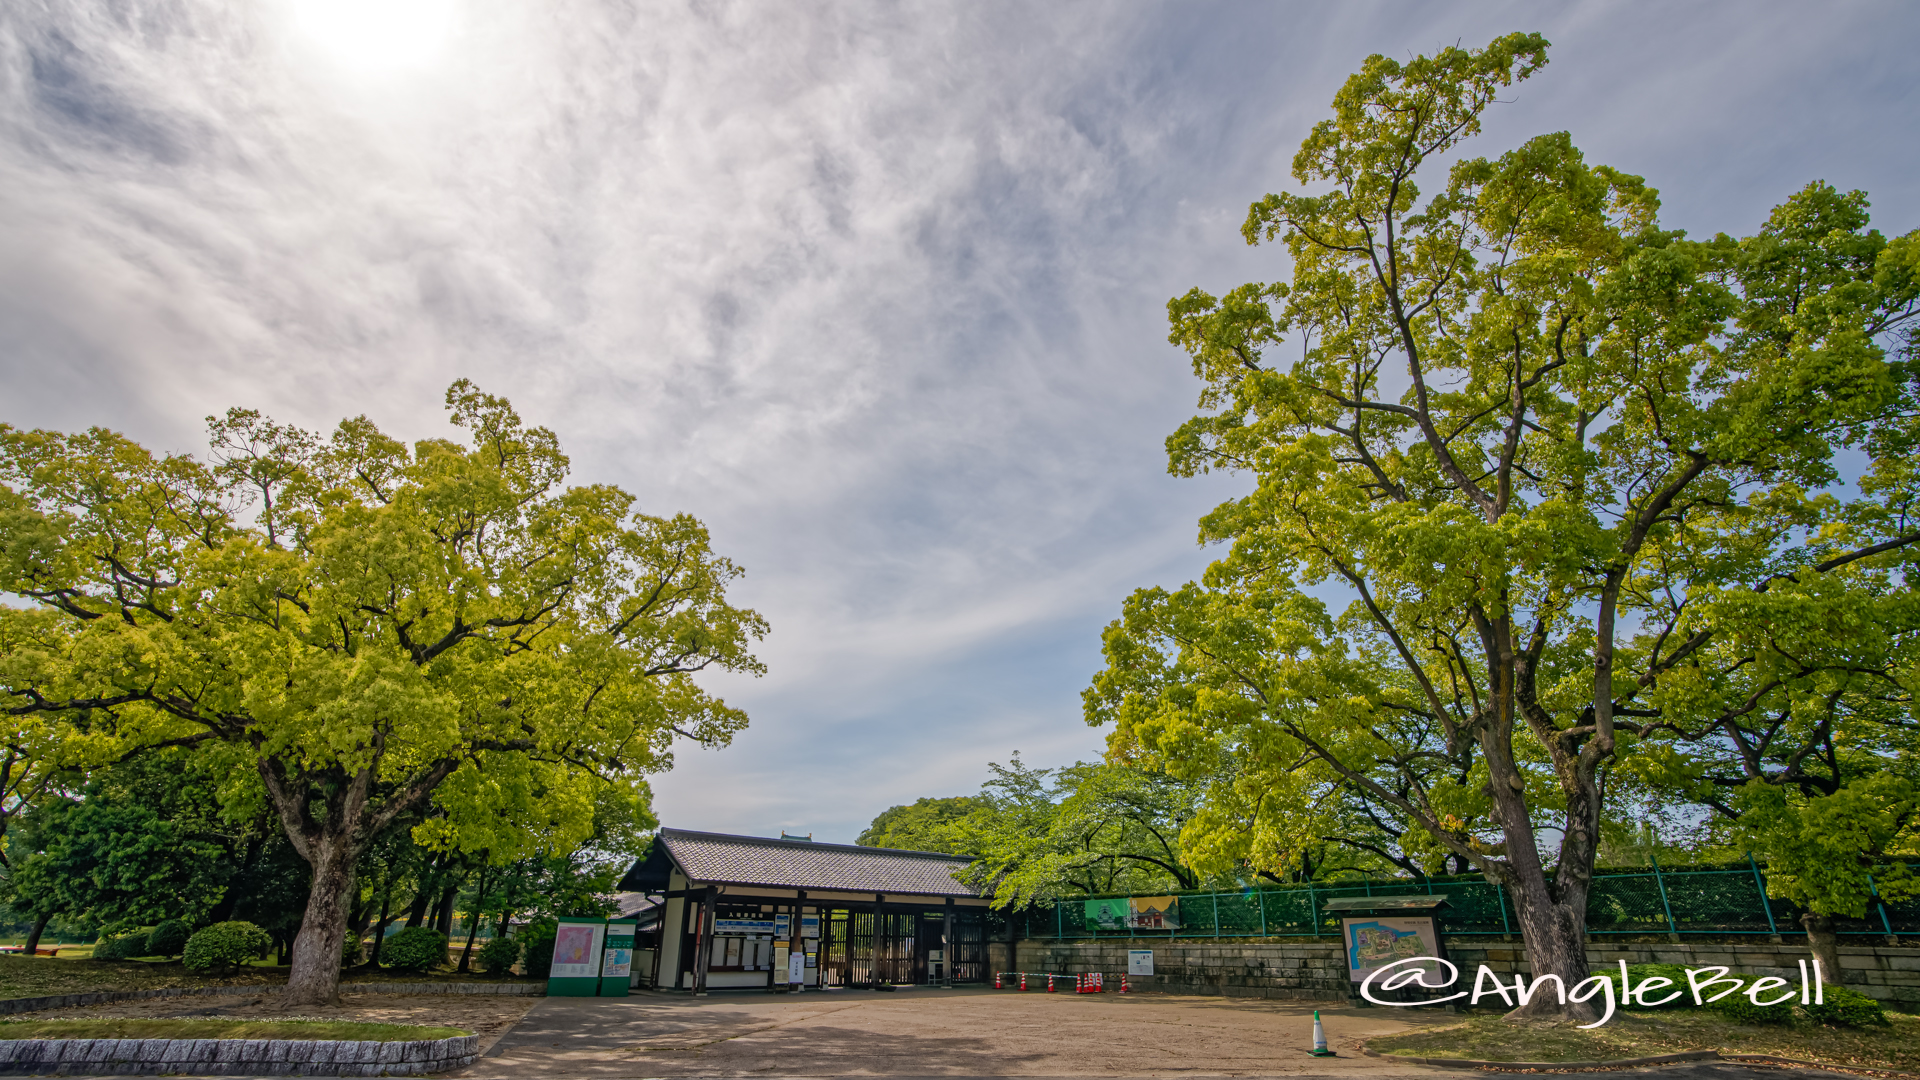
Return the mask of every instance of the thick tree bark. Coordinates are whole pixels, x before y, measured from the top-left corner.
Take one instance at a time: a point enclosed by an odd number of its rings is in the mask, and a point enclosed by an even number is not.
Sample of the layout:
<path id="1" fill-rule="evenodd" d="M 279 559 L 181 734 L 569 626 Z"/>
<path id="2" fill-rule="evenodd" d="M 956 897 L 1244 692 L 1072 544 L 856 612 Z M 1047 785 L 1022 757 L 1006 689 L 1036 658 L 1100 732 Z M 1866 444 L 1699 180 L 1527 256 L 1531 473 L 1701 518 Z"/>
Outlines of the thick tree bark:
<path id="1" fill-rule="evenodd" d="M 30 957 L 34 955 L 44 931 L 50 920 L 51 916 L 46 913 L 36 916 L 23 947 L 23 955 Z"/>
<path id="2" fill-rule="evenodd" d="M 331 832 L 310 842 L 307 854 L 314 873 L 308 902 L 295 943 L 288 982 L 282 1000 L 286 1006 L 332 1004 L 336 1001 L 351 886 L 353 881 L 352 864 L 356 852 L 349 836 Z"/>
<path id="3" fill-rule="evenodd" d="M 1822 982 L 1828 985 L 1838 985 L 1841 971 L 1837 949 L 1837 937 L 1832 916 L 1818 915 L 1811 912 L 1802 912 L 1801 923 L 1807 932 L 1810 951 L 1821 967 Z"/>

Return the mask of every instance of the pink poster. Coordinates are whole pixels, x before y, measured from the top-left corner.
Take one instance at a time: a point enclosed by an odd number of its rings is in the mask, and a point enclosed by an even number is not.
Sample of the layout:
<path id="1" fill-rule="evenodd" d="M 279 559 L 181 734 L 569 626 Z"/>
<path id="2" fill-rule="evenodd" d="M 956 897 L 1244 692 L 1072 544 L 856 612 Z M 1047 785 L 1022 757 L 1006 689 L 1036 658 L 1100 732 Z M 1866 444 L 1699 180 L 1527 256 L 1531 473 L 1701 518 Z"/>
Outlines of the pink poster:
<path id="1" fill-rule="evenodd" d="M 584 967 L 587 975 L 591 976 L 597 966 L 594 955 L 598 927 L 589 925 L 563 924 L 556 929 L 553 963 L 554 974 L 559 975 L 563 969 Z"/>

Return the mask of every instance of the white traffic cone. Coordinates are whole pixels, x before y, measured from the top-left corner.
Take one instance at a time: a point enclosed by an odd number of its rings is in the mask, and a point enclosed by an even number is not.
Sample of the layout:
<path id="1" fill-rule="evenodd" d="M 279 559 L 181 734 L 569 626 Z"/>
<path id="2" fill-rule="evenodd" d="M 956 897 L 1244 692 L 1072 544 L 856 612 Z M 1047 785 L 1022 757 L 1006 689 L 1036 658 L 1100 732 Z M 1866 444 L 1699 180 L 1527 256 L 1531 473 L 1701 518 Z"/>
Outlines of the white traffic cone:
<path id="1" fill-rule="evenodd" d="M 1315 1009 L 1313 1028 L 1313 1048 L 1310 1052 L 1311 1056 L 1337 1056 L 1329 1049 L 1319 1012 Z"/>

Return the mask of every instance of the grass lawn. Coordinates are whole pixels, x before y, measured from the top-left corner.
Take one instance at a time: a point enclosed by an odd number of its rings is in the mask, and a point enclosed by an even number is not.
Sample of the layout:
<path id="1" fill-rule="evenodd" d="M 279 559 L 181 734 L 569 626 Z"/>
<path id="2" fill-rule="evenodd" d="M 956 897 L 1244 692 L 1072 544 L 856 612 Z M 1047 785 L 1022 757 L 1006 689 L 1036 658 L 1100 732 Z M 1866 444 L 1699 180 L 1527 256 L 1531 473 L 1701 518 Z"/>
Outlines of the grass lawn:
<path id="1" fill-rule="evenodd" d="M 243 966 L 233 976 L 209 977 L 188 973 L 178 961 L 96 961 L 91 959 L 47 958 L 0 954 L 0 1000 L 76 993 L 233 985 L 279 985 L 285 983 L 289 969 L 267 963 Z M 457 974 L 446 970 L 424 974 L 386 969 L 345 975 L 341 984 L 346 987 L 358 982 L 447 982 L 538 981 L 519 978 L 500 980 L 481 974 Z"/>
<path id="2" fill-rule="evenodd" d="M 395 1041 L 449 1038 L 473 1033 L 454 1027 L 316 1020 L 126 1019 L 107 1018 L 0 1021 L 0 1039 L 275 1039 L 292 1040 Z"/>
<path id="3" fill-rule="evenodd" d="M 1612 1060 L 1701 1050 L 1774 1055 L 1829 1064 L 1920 1070 L 1920 1017 L 1887 1011 L 1892 1027 L 1862 1030 L 1825 1026 L 1798 1016 L 1792 1025 L 1754 1026 L 1735 1024 L 1710 1009 L 1649 1010 L 1622 1011 L 1603 1027 L 1584 1031 L 1573 1025 L 1510 1023 L 1497 1013 L 1471 1013 L 1456 1024 L 1370 1040 L 1368 1046 L 1380 1054 L 1532 1062 Z"/>

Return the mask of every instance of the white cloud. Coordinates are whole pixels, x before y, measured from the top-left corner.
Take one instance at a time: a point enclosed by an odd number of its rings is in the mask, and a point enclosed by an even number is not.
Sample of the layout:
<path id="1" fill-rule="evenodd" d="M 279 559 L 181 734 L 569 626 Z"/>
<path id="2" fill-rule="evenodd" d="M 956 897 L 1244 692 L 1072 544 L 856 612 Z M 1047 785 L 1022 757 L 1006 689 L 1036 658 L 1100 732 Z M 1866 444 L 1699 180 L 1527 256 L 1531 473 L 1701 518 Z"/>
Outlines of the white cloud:
<path id="1" fill-rule="evenodd" d="M 561 432 L 581 479 L 622 483 L 652 509 L 696 512 L 751 573 L 739 592 L 774 622 L 766 681 L 716 683 L 752 710 L 756 724 L 727 752 L 688 751 L 658 786 L 662 813 L 679 825 L 764 832 L 786 824 L 845 839 L 890 802 L 969 789 L 1013 748 L 1042 764 L 1098 753 L 1099 735 L 1079 723 L 1077 693 L 1098 663 L 1098 629 L 1134 585 L 1184 579 L 1205 560 L 1191 545 L 1195 517 L 1234 483 L 1164 477 L 1159 441 L 1190 410 L 1192 387 L 1161 323 L 1166 296 L 1283 274 L 1275 252 L 1240 245 L 1245 203 L 1280 186 L 1297 140 L 1365 53 L 1405 54 L 1538 25 L 1556 42 L 1554 63 L 1494 116 L 1486 153 L 1540 130 L 1571 128 L 1594 156 L 1647 174 L 1689 228 L 1741 228 L 1814 173 L 1872 188 L 1883 220 L 1911 223 L 1916 200 L 1904 52 L 1916 16 L 1903 5 L 1838 5 L 1812 21 L 1800 5 L 1300 6 L 455 2 L 435 47 L 387 64 L 355 61 L 354 38 L 313 39 L 290 6 L 133 0 L 110 6 L 24 0 L 0 10 L 0 420 L 67 427 L 104 423 L 173 449 L 198 445 L 198 417 L 240 403 L 319 427 L 363 410 L 402 436 L 438 433 L 443 386 L 468 375 Z"/>

